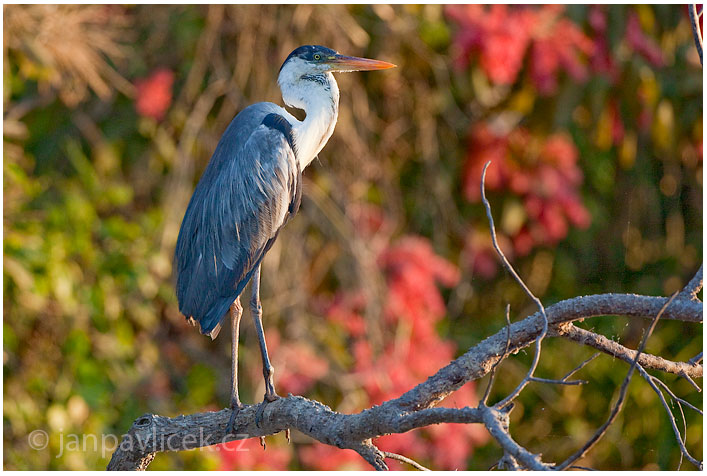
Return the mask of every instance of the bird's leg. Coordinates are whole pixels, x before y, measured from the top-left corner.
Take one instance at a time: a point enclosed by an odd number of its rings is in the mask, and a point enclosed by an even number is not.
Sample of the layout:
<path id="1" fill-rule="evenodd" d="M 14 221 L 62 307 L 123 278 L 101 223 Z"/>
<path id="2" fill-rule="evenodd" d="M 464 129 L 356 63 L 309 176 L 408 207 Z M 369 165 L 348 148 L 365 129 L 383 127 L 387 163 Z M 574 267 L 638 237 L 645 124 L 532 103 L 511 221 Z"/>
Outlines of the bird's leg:
<path id="1" fill-rule="evenodd" d="M 251 309 L 256 330 L 258 337 L 263 365 L 263 372 L 265 384 L 265 392 L 264 401 L 269 402 L 275 401 L 279 398 L 274 389 L 273 379 L 274 369 L 269 360 L 262 322 L 262 308 L 259 296 L 260 276 L 260 264 L 252 277 L 252 286 Z"/>
<path id="2" fill-rule="evenodd" d="M 232 341 L 232 363 L 231 386 L 231 390 L 230 407 L 232 411 L 227 430 L 230 434 L 234 432 L 235 417 L 243 406 L 239 398 L 238 387 L 238 356 L 239 334 L 239 327 L 243 309 L 241 305 L 239 296 L 233 303 L 230 308 Z"/>

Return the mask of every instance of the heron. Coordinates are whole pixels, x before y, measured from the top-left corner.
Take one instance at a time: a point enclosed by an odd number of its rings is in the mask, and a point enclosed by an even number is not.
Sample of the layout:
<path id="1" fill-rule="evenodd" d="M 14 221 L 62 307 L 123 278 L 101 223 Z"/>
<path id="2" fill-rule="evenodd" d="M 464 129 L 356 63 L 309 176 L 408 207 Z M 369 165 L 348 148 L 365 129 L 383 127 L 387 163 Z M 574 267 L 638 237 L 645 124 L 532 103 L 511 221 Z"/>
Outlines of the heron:
<path id="1" fill-rule="evenodd" d="M 342 55 L 332 49 L 316 45 L 304 45 L 292 51 L 279 69 L 278 82 L 284 103 L 305 113 L 305 119 L 300 121 L 284 108 L 269 102 L 256 103 L 245 108 L 234 118 L 221 137 L 197 185 L 188 205 L 181 225 L 175 250 L 176 288 L 180 312 L 205 335 L 216 338 L 226 317 L 230 314 L 232 363 L 229 429 L 233 430 L 234 418 L 243 407 L 238 394 L 238 347 L 240 322 L 243 310 L 240 297 L 247 283 L 251 282 L 250 308 L 257 335 L 262 359 L 265 394 L 261 406 L 278 399 L 273 382 L 274 369 L 269 359 L 262 322 L 262 308 L 259 294 L 262 260 L 277 238 L 281 229 L 299 210 L 302 194 L 302 173 L 323 148 L 332 134 L 338 117 L 339 89 L 332 73 L 389 69 L 396 66 L 384 61 Z"/>

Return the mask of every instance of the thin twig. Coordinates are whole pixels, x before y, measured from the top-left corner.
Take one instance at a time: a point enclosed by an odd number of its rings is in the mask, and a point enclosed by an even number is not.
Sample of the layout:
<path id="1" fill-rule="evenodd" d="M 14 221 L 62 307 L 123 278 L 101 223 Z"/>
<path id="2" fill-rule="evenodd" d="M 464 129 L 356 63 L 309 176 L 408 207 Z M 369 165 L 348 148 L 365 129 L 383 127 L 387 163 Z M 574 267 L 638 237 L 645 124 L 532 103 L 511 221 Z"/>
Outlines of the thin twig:
<path id="1" fill-rule="evenodd" d="M 542 303 L 530 290 L 514 269 L 501 249 L 498 243 L 492 214 L 490 204 L 485 194 L 485 182 L 486 172 L 492 161 L 488 161 L 484 166 L 481 179 L 481 194 L 489 224 L 493 246 L 500 258 L 503 265 L 524 291 L 535 303 L 538 307 L 543 317 L 543 326 L 542 331 L 536 340 L 535 354 L 531 365 L 525 377 L 519 384 L 514 391 L 503 400 L 497 404 L 498 408 L 502 408 L 506 406 L 514 400 L 528 383 L 538 365 L 541 349 L 541 343 L 547 333 L 548 327 L 548 318 L 544 307 Z"/>
<path id="2" fill-rule="evenodd" d="M 492 386 L 495 380 L 496 374 L 496 369 L 507 353 L 510 346 L 511 333 L 510 332 L 511 325 L 510 320 L 510 304 L 507 304 L 505 316 L 507 333 L 506 346 L 503 353 L 497 362 L 493 366 L 490 373 L 490 379 L 487 386 L 483 397 L 480 401 L 485 405 L 486 405 Z"/>
<path id="3" fill-rule="evenodd" d="M 679 401 L 677 404 L 681 414 L 683 423 L 683 430 L 684 436 L 685 434 L 684 440 L 681 440 L 683 447 L 686 443 L 687 439 L 687 424 L 682 407 Z M 676 470 L 678 470 L 679 471 L 682 465 L 684 455 L 681 450 L 679 462 Z"/>
<path id="4" fill-rule="evenodd" d="M 665 399 L 663 394 L 651 378 L 647 378 L 646 380 L 658 396 L 664 408 L 669 416 L 669 420 L 675 436 L 678 441 L 681 452 L 690 462 L 701 470 L 702 470 L 702 463 L 690 455 L 683 441 L 675 420 L 675 418 L 670 409 Z M 640 374 L 641 372 L 640 366 L 637 366 Z M 684 413 L 683 418 L 684 420 Z"/>
<path id="5" fill-rule="evenodd" d="M 701 387 L 699 387 L 695 381 L 688 375 L 683 371 L 684 372 L 679 373 L 679 376 L 684 378 L 689 383 L 699 392 L 701 392 Z"/>
<path id="6" fill-rule="evenodd" d="M 382 454 L 387 458 L 388 458 L 409 464 L 415 468 L 421 471 L 429 471 L 431 470 L 411 459 L 402 455 L 386 451 L 382 451 Z"/>
<path id="7" fill-rule="evenodd" d="M 648 330 L 644 336 L 622 385 L 619 393 L 619 397 L 610 414 L 609 418 L 585 444 L 585 445 L 559 465 L 556 469 L 563 470 L 572 465 L 578 460 L 584 457 L 589 450 L 602 438 L 621 410 L 624 402 L 632 375 L 638 363 L 639 357 L 645 348 L 648 339 L 655 328 L 658 321 L 665 310 L 679 293 L 675 292 L 657 314 L 653 320 Z"/>
<path id="8" fill-rule="evenodd" d="M 601 354 L 597 352 L 574 368 L 574 369 L 567 373 L 567 374 L 560 380 L 565 381 L 571 376 L 583 368 Z"/>
<path id="9" fill-rule="evenodd" d="M 689 402 L 681 398 L 676 396 L 668 386 L 663 381 L 656 377 L 647 373 L 643 368 L 639 366 L 639 371 L 643 377 L 654 382 L 657 382 L 671 397 L 673 399 L 680 403 L 685 404 L 689 408 L 697 412 L 701 415 L 703 415 L 703 411 L 693 405 Z"/>
<path id="10" fill-rule="evenodd" d="M 551 384 L 562 385 L 583 385 L 589 382 L 585 380 L 568 380 L 569 377 L 578 371 L 595 358 L 601 353 L 595 353 L 592 357 L 588 358 L 579 365 L 572 370 L 561 379 L 548 379 L 536 377 L 531 377 L 529 380 L 534 382 Z"/>
<path id="11" fill-rule="evenodd" d="M 688 9 L 693 33 L 693 37 L 698 53 L 700 60 L 701 66 L 703 63 L 703 42 L 702 35 L 699 24 L 697 12 L 697 5 L 693 4 L 688 7 Z"/>
<path id="12" fill-rule="evenodd" d="M 698 364 L 702 361 L 703 357 L 703 352 L 698 353 L 695 357 L 691 358 L 688 362 L 690 365 L 694 365 Z"/>
<path id="13" fill-rule="evenodd" d="M 572 381 L 557 379 L 550 379 L 535 377 L 530 377 L 528 380 L 532 382 L 543 383 L 561 385 L 567 385 L 572 386 L 583 385 L 589 382 L 585 380 L 570 380 Z"/>

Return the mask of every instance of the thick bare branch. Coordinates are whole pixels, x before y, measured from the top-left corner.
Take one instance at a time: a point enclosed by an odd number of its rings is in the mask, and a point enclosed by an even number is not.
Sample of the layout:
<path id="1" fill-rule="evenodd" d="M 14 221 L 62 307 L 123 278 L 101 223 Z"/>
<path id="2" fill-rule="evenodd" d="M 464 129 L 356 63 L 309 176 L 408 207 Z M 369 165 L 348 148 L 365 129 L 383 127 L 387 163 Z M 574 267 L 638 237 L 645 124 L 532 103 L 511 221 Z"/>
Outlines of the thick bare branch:
<path id="1" fill-rule="evenodd" d="M 170 418 L 147 414 L 137 419 L 114 454 L 108 467 L 109 470 L 129 470 L 144 469 L 154 456 L 154 452 L 169 451 L 180 451 L 249 438 L 271 435 L 293 428 L 325 444 L 357 451 L 368 461 L 380 466 L 379 456 L 383 455 L 371 444 L 370 439 L 386 434 L 404 432 L 417 428 L 439 423 L 477 423 L 482 421 L 480 410 L 470 408 L 432 408 L 404 415 L 391 407 L 377 406 L 357 414 L 349 415 L 341 414 L 318 402 L 292 395 L 265 405 L 260 426 L 255 424 L 255 415 L 258 410 L 258 405 L 245 406 L 236 417 L 234 434 L 229 434 L 226 429 L 231 413 L 230 409 Z"/>
<path id="2" fill-rule="evenodd" d="M 472 348 L 463 355 L 420 384 L 390 403 L 409 411 L 434 406 L 445 397 L 469 381 L 479 379 L 488 373 L 496 362 L 525 347 L 535 340 L 542 330 L 542 318 L 538 312 L 510 326 L 511 344 L 507 346 L 507 328 L 503 329 Z M 668 298 L 621 294 L 603 294 L 572 298 L 548 307 L 546 310 L 550 326 L 555 326 L 582 319 L 604 315 L 613 315 L 640 318 L 649 318 L 656 315 L 668 300 Z M 665 310 L 661 318 L 691 322 L 702 322 L 702 303 L 689 300 L 677 299 Z"/>
<path id="3" fill-rule="evenodd" d="M 550 470 L 553 466 L 543 463 L 539 455 L 533 454 L 514 441 L 510 435 L 509 430 L 509 417 L 513 404 L 501 409 L 494 407 L 480 406 L 484 420 L 485 425 L 491 435 L 512 459 L 520 463 L 528 469 L 538 471 Z"/>
<path id="4" fill-rule="evenodd" d="M 558 330 L 558 335 L 579 343 L 590 346 L 607 354 L 621 359 L 629 363 L 635 358 L 636 351 L 625 347 L 620 344 L 601 335 L 572 325 L 564 326 Z M 677 375 L 685 375 L 695 378 L 701 378 L 703 375 L 703 366 L 699 364 L 691 364 L 687 362 L 675 362 L 656 356 L 650 354 L 642 353 L 639 359 L 639 365 L 644 368 L 662 371 Z"/>
<path id="5" fill-rule="evenodd" d="M 501 361 L 502 360 L 498 360 L 493 366 L 491 370 L 491 375 L 487 386 L 484 394 L 481 400 L 482 404 L 486 405 L 488 400 L 489 395 L 495 380 L 496 370 Z M 506 307 L 506 311 L 505 316 L 507 326 L 506 327 L 507 334 L 506 341 L 506 346 L 504 350 L 502 355 L 507 355 L 510 344 L 510 328 L 511 324 L 510 319 L 510 306 L 509 303 Z"/>
<path id="6" fill-rule="evenodd" d="M 478 379 L 486 375 L 498 361 L 534 342 L 543 329 L 543 319 L 539 312 L 500 330 L 471 349 L 464 354 L 400 397 L 354 415 L 341 414 L 318 402 L 301 397 L 286 397 L 265 406 L 260 428 L 254 423 L 257 406 L 248 406 L 239 413 L 236 420 L 237 435 L 227 435 L 225 429 L 230 416 L 230 410 L 169 418 L 150 414 L 138 418 L 125 436 L 109 465 L 109 469 L 146 469 L 157 451 L 176 451 L 221 443 L 239 439 L 271 435 L 292 427 L 321 442 L 342 448 L 349 448 L 358 452 L 379 469 L 385 466 L 383 454 L 372 445 L 370 439 L 380 435 L 403 432 L 437 423 L 487 423 L 479 408 L 432 408 L 448 395 L 469 381 Z M 573 298 L 548 307 L 546 311 L 549 323 L 553 329 L 576 320 L 602 315 L 615 315 L 640 318 L 655 316 L 667 302 L 668 298 L 630 295 L 606 294 Z M 679 297 L 666 308 L 661 318 L 692 322 L 702 322 L 702 303 Z M 522 466 L 531 468 L 530 453 L 521 456 L 504 447 Z M 697 376 L 694 369 L 686 369 L 689 375 Z M 674 370 L 667 365 L 665 371 Z"/>

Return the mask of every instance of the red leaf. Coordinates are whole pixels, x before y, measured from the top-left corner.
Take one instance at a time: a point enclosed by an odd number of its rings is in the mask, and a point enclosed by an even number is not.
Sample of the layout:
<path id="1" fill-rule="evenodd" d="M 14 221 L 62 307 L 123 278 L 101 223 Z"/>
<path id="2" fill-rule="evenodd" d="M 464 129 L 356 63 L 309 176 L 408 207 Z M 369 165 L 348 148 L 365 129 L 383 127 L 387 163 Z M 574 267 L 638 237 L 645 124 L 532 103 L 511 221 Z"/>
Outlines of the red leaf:
<path id="1" fill-rule="evenodd" d="M 138 114 L 147 117 L 151 117 L 158 121 L 162 119 L 171 104 L 172 98 L 172 87 L 174 80 L 174 73 L 167 69 L 157 69 L 147 78 L 135 80 L 136 95 L 135 106 Z"/>

